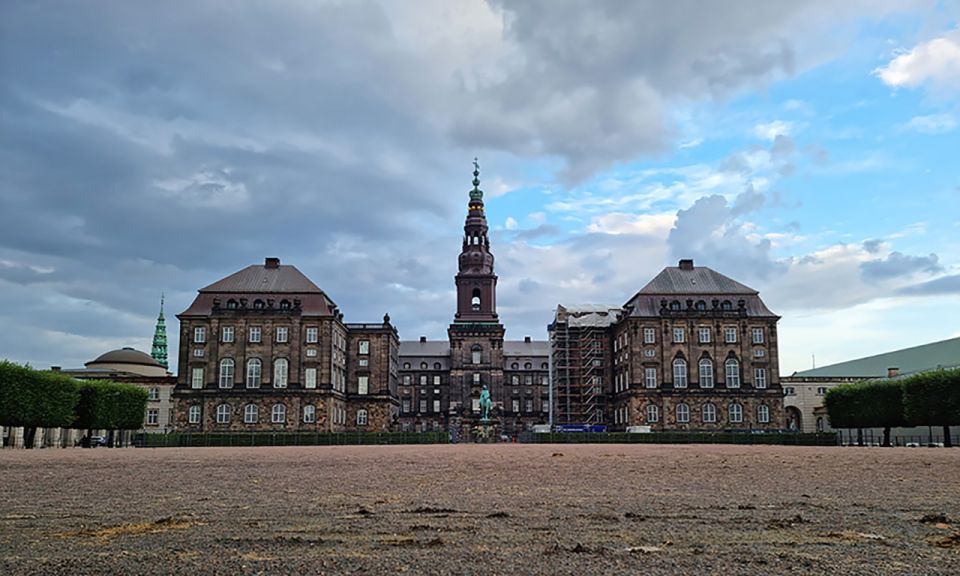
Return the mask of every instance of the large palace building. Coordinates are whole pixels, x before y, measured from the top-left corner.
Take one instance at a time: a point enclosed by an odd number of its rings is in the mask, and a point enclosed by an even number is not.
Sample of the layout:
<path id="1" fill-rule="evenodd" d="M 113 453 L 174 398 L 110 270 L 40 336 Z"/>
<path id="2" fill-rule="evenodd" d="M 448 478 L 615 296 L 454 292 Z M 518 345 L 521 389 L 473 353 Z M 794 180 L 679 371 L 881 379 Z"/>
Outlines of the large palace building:
<path id="1" fill-rule="evenodd" d="M 783 395 L 779 380 L 776 315 L 761 301 L 758 292 L 711 269 L 694 266 L 693 260 L 681 260 L 678 267 L 666 268 L 621 307 L 559 307 L 550 327 L 554 385 L 557 393 L 556 423 L 606 424 L 619 431 L 634 426 L 648 426 L 652 431 L 779 430 L 785 427 Z"/>
<path id="2" fill-rule="evenodd" d="M 175 425 L 181 431 L 447 431 L 453 439 L 471 439 L 477 432 L 516 435 L 539 424 L 603 425 L 615 431 L 643 425 L 655 430 L 783 429 L 783 401 L 778 374 L 776 316 L 764 304 L 756 291 L 689 259 L 664 270 L 623 306 L 558 307 L 549 329 L 550 340 L 507 340 L 497 309 L 497 282 L 478 170 L 475 166 L 455 279 L 457 307 L 445 339 L 401 341 L 388 315 L 379 323 L 347 323 L 333 300 L 296 268 L 269 257 L 262 265 L 250 266 L 200 290 L 192 305 L 180 315 L 179 373 L 175 393 Z M 489 395 L 492 405 L 488 420 L 481 420 L 481 397 Z"/>

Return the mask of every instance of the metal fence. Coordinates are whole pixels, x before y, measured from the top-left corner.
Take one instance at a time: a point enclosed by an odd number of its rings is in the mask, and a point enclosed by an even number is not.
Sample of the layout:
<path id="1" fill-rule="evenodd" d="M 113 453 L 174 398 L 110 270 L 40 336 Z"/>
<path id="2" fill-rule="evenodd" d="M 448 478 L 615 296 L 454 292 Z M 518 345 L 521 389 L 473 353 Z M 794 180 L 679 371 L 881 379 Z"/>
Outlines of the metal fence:
<path id="1" fill-rule="evenodd" d="M 839 437 L 834 433 L 740 433 L 728 432 L 706 433 L 684 432 L 655 432 L 653 433 L 552 433 L 532 435 L 532 442 L 539 443 L 639 443 L 662 444 L 752 444 L 775 445 L 817 446 L 837 446 Z"/>

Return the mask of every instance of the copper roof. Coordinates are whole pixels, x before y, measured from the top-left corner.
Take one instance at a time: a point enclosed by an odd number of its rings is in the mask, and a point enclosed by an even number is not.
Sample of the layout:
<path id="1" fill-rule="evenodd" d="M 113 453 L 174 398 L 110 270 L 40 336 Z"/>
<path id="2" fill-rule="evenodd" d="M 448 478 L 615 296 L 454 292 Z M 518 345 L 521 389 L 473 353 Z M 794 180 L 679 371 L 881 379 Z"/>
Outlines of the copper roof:
<path id="1" fill-rule="evenodd" d="M 84 364 L 89 367 L 96 364 L 125 364 L 142 365 L 163 368 L 160 364 L 149 355 L 130 347 L 124 347 L 124 348 L 107 352 L 93 360 Z"/>

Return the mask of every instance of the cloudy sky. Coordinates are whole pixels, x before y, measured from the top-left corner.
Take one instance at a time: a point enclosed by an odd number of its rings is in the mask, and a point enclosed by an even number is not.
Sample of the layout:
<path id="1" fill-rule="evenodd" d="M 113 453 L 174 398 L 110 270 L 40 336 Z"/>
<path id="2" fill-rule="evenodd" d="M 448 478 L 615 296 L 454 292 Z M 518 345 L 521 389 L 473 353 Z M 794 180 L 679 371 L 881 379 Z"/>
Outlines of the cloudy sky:
<path id="1" fill-rule="evenodd" d="M 782 373 L 830 363 L 960 335 L 960 2 L 816 1 L 490 1 L 33 2 L 0 2 L 0 357 L 35 365 L 76 367 L 111 348 L 129 345 L 148 351 L 161 292 L 165 292 L 175 360 L 176 320 L 200 287 L 271 255 L 300 268 L 339 303 L 349 321 L 377 321 L 389 311 L 404 338 L 443 338 L 454 311 L 454 276 L 473 157 L 479 155 L 499 279 L 499 308 L 510 337 L 542 337 L 557 303 L 623 303 L 662 268 L 685 256 L 749 284 L 780 316 Z"/>

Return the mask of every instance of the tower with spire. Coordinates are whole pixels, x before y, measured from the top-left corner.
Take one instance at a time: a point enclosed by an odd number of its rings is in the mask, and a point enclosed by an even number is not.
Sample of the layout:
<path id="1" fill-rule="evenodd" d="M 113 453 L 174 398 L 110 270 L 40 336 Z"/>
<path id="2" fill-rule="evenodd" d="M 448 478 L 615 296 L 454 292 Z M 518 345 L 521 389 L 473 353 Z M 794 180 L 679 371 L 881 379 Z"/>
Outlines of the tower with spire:
<path id="1" fill-rule="evenodd" d="M 163 309 L 164 307 L 164 296 L 162 293 L 161 298 L 160 309 L 153 338 L 151 357 L 166 369 L 169 369 L 168 362 L 168 353 L 166 329 Z"/>
<path id="2" fill-rule="evenodd" d="M 467 429 L 477 422 L 479 415 L 479 400 L 482 389 L 487 387 L 493 402 L 493 414 L 495 418 L 502 412 L 504 399 L 503 382 L 503 346 L 505 330 L 498 317 L 496 305 L 496 293 L 497 277 L 494 271 L 494 258 L 491 249 L 480 181 L 479 162 L 474 158 L 473 188 L 470 192 L 460 254 L 458 260 L 458 272 L 455 277 L 457 292 L 457 310 L 448 331 L 451 358 L 450 393 L 451 409 L 462 417 L 462 426 Z"/>

